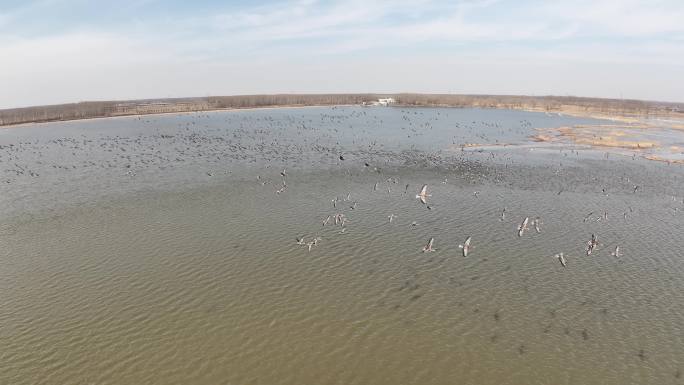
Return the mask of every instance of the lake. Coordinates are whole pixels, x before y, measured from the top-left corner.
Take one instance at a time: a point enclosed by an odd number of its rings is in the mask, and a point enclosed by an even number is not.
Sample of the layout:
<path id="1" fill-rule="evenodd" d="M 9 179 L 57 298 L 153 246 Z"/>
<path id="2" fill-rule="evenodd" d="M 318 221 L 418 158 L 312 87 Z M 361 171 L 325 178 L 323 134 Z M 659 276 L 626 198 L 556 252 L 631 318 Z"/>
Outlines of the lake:
<path id="1" fill-rule="evenodd" d="M 679 384 L 684 383 L 684 165 L 646 160 L 637 152 L 614 151 L 565 143 L 539 143 L 530 139 L 541 129 L 605 123 L 599 120 L 524 111 L 441 108 L 369 108 L 343 106 L 252 110 L 132 117 L 17 126 L 0 130 L 0 299 L 0 384 Z M 426 204 L 415 198 L 424 183 L 428 185 Z M 587 256 L 586 246 L 594 233 L 599 245 Z M 458 246 L 473 237 L 467 258 Z M 519 236 L 519 225 L 529 216 L 529 228 Z M 422 252 L 429 239 L 434 238 L 434 252 Z M 568 264 L 564 268 L 555 255 L 562 252 Z"/>

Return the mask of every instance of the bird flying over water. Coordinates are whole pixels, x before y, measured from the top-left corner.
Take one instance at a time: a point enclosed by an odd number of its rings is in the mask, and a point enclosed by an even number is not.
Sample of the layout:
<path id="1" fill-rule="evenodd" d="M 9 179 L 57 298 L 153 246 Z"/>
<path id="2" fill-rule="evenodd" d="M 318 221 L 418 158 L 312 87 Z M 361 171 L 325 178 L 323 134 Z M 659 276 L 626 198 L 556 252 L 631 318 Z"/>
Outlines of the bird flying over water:
<path id="1" fill-rule="evenodd" d="M 536 232 L 539 233 L 541 233 L 540 226 L 541 222 L 539 217 L 536 217 L 533 222 L 534 227 Z"/>
<path id="2" fill-rule="evenodd" d="M 422 251 L 425 252 L 432 252 L 436 250 L 437 249 L 433 249 L 434 238 L 430 238 L 427 244 L 423 247 Z"/>
<path id="3" fill-rule="evenodd" d="M 564 255 L 561 251 L 561 253 L 555 255 L 554 257 L 557 258 L 563 267 L 566 267 L 566 261 L 564 257 Z"/>
<path id="4" fill-rule="evenodd" d="M 470 247 L 471 239 L 473 237 L 469 236 L 468 236 L 465 241 L 464 244 L 458 246 L 462 249 L 462 252 L 464 257 L 467 257 Z"/>
<path id="5" fill-rule="evenodd" d="M 614 251 L 612 253 L 611 251 L 611 256 L 613 256 L 617 258 L 621 257 L 623 255 L 620 252 L 619 246 L 616 246 Z"/>
<path id="6" fill-rule="evenodd" d="M 593 233 L 591 236 L 591 241 L 590 239 L 587 243 L 586 253 L 587 255 L 591 255 L 591 254 L 596 247 L 597 247 L 599 243 L 596 236 Z"/>
<path id="7" fill-rule="evenodd" d="M 427 184 L 424 184 L 421 189 L 419 193 L 416 195 L 416 199 L 419 199 L 423 204 L 427 204 L 426 199 L 426 198 L 432 196 L 427 194 Z"/>
<path id="8" fill-rule="evenodd" d="M 523 221 L 518 227 L 518 236 L 520 237 L 523 235 L 524 231 L 528 229 L 528 225 L 529 217 L 526 217 Z"/>
<path id="9" fill-rule="evenodd" d="M 312 241 L 306 243 L 307 248 L 308 246 L 308 251 L 310 252 L 313 246 L 317 245 L 317 244 L 321 239 L 320 237 L 316 237 L 312 239 Z"/>

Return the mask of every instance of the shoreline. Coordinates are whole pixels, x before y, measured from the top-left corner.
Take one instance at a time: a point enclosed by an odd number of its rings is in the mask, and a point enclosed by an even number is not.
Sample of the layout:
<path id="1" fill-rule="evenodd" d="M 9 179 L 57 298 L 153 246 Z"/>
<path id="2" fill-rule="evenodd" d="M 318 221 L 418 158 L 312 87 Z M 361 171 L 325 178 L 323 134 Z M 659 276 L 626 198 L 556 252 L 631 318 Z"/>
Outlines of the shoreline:
<path id="1" fill-rule="evenodd" d="M 325 107 L 342 107 L 355 106 L 351 104 L 340 104 L 338 105 L 281 105 L 275 106 L 253 107 L 227 108 L 222 108 L 188 111 L 175 111 L 148 113 L 136 113 L 107 116 L 88 117 L 68 119 L 60 119 L 36 121 L 11 124 L 0 125 L 0 130 L 26 126 L 39 125 L 43 124 L 88 121 L 98 120 L 139 117 L 152 116 L 175 115 L 186 115 L 203 113 L 259 110 L 282 109 L 316 108 Z"/>
<path id="2" fill-rule="evenodd" d="M 659 119 L 657 123 L 684 129 L 684 103 L 574 97 L 568 96 L 481 95 L 435 94 L 418 94 L 400 93 L 396 94 L 285 94 L 217 96 L 183 98 L 79 102 L 75 103 L 7 109 L 0 110 L 0 127 L 12 127 L 17 125 L 131 116 L 196 113 L 218 111 L 316 107 L 363 106 L 385 98 L 392 99 L 388 107 L 403 108 L 469 108 L 518 110 L 617 121 L 628 124 Z"/>

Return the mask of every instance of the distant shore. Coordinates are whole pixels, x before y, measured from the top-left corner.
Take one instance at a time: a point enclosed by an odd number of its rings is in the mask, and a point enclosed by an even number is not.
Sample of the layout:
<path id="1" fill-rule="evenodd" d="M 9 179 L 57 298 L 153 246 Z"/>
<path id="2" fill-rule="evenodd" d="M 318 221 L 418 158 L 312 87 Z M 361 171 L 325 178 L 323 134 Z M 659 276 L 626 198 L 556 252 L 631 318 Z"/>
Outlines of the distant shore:
<path id="1" fill-rule="evenodd" d="M 435 94 L 279 94 L 277 95 L 251 95 L 196 98 L 87 102 L 0 110 L 0 126 L 15 126 L 25 124 L 115 117 L 236 110 L 268 108 L 285 108 L 362 105 L 376 101 L 381 98 L 392 98 L 396 101 L 392 106 L 405 108 L 416 107 L 487 108 L 498 109 L 511 109 L 550 113 L 558 113 L 576 116 L 615 120 L 627 123 L 639 122 L 646 118 L 667 118 L 684 122 L 684 103 L 657 102 L 632 100 L 548 96 L 470 95 Z M 675 128 L 684 129 L 684 125 L 675 124 Z"/>
<path id="2" fill-rule="evenodd" d="M 191 111 L 177 111 L 159 112 L 143 113 L 121 114 L 106 116 L 82 117 L 78 118 L 66 119 L 40 120 L 11 124 L 0 125 L 0 129 L 16 127 L 27 125 L 61 122 L 67 122 L 89 120 L 97 120 L 138 117 L 151 117 L 165 115 L 188 115 L 200 113 L 209 113 L 227 111 L 243 111 L 258 110 L 281 109 L 294 109 L 305 108 L 328 107 L 348 107 L 353 105 L 335 104 L 337 105 L 283 105 L 256 107 L 221 108 Z"/>

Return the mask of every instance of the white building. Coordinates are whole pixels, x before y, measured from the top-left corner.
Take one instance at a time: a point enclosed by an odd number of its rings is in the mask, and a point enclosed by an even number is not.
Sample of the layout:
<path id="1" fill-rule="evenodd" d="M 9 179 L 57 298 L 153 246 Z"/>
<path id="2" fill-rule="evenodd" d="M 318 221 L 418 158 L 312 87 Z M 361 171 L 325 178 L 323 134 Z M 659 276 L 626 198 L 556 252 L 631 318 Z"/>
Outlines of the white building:
<path id="1" fill-rule="evenodd" d="M 382 99 L 378 99 L 378 105 L 387 106 L 387 105 L 395 103 L 395 100 L 392 98 L 380 98 Z"/>
<path id="2" fill-rule="evenodd" d="M 395 99 L 391 98 L 381 98 L 376 101 L 370 102 L 364 102 L 363 105 L 366 106 L 387 106 L 396 102 Z"/>

